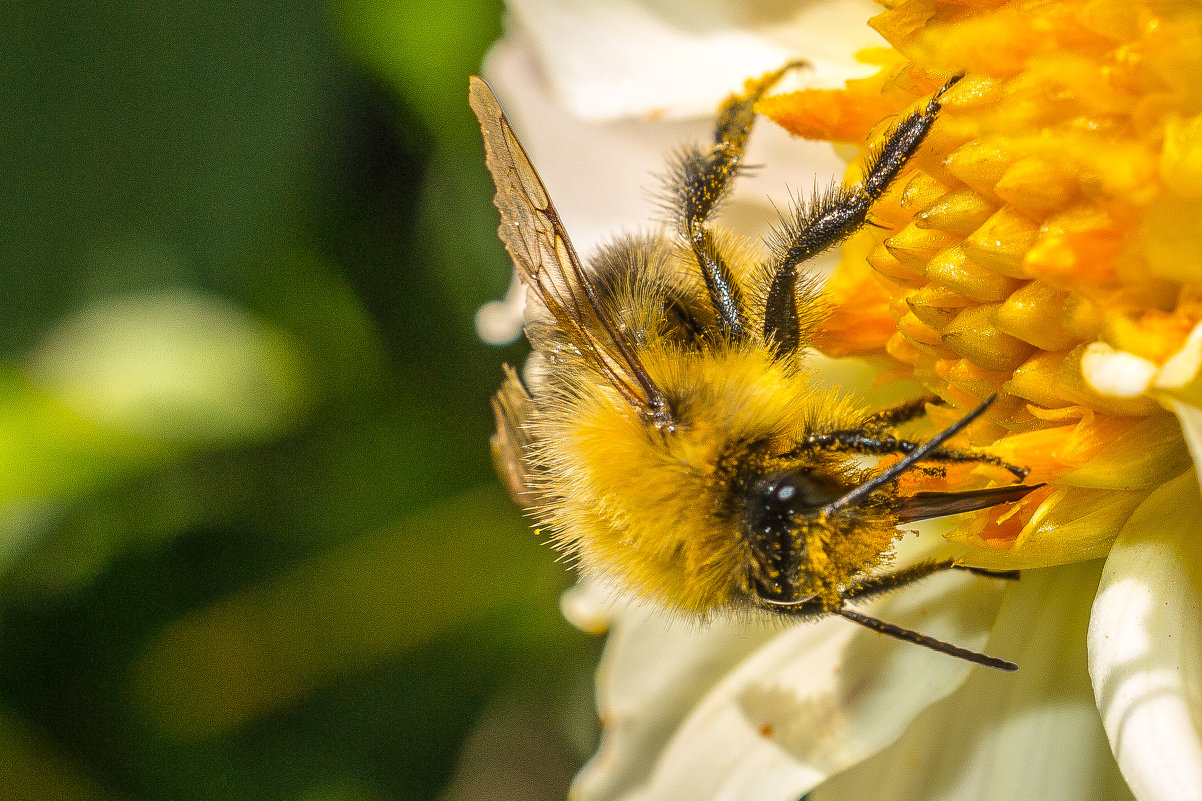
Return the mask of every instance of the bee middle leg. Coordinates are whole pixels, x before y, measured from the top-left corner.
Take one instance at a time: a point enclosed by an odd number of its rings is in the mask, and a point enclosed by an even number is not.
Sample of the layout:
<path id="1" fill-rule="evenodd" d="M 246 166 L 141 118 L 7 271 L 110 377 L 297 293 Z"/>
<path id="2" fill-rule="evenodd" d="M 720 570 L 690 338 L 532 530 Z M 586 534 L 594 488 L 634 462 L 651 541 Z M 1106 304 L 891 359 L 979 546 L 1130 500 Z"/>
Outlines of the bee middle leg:
<path id="1" fill-rule="evenodd" d="M 814 432 L 807 437 L 805 444 L 810 447 L 827 448 L 865 455 L 908 454 L 922 447 L 922 443 L 897 438 L 890 435 L 880 436 L 871 430 L 848 430 L 829 432 Z M 1008 463 L 992 455 L 952 449 L 938 448 L 926 454 L 924 461 L 956 463 L 977 463 L 998 466 L 1010 472 L 1020 481 L 1027 477 L 1029 470 Z"/>
<path id="2" fill-rule="evenodd" d="M 984 577 L 1008 580 L 1017 580 L 1020 576 L 1019 571 L 1003 571 L 972 567 L 960 564 L 952 559 L 925 561 L 887 573 L 869 576 L 844 589 L 841 594 L 844 600 L 865 600 L 900 588 L 946 570 L 959 570 Z"/>

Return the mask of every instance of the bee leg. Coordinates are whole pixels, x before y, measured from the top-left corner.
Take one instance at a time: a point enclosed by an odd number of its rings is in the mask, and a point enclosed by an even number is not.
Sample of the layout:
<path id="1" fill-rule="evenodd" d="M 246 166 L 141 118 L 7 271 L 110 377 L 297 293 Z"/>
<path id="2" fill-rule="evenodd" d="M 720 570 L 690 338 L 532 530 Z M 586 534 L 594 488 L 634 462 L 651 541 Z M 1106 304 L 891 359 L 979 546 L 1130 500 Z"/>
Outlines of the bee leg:
<path id="1" fill-rule="evenodd" d="M 990 455 L 949 449 L 936 449 L 928 454 L 927 458 L 932 461 L 959 462 L 972 462 L 993 465 L 1007 470 L 1020 481 L 1025 480 L 1029 473 L 1028 469 L 1010 464 L 999 458 Z"/>
<path id="2" fill-rule="evenodd" d="M 805 445 L 867 455 L 908 454 L 922 447 L 923 443 L 900 439 L 890 435 L 877 436 L 870 430 L 849 430 L 829 432 L 816 432 L 808 435 Z M 978 463 L 994 465 L 1007 470 L 1019 480 L 1024 480 L 1029 472 L 1024 468 L 1012 465 L 996 457 L 986 454 L 951 449 L 937 448 L 930 451 L 923 457 L 924 461 L 960 463 Z"/>
<path id="3" fill-rule="evenodd" d="M 673 157 L 668 174 L 668 196 L 673 204 L 680 233 L 687 241 L 704 278 L 709 296 L 725 336 L 731 342 L 746 338 L 746 312 L 742 295 L 706 221 L 728 193 L 734 179 L 741 172 L 744 149 L 754 123 L 756 102 L 789 71 L 804 66 L 805 62 L 793 62 L 757 80 L 748 82 L 744 93 L 731 95 L 720 108 L 712 145 L 704 150 L 695 145 L 684 148 Z"/>
<path id="4" fill-rule="evenodd" d="M 1016 580 L 1020 577 L 1018 571 L 997 571 L 961 565 L 952 560 L 931 560 L 885 574 L 868 577 L 845 589 L 841 594 L 844 600 L 864 600 L 900 588 L 944 570 L 957 569 L 985 577 L 1010 580 Z M 1012 662 L 960 647 L 871 617 L 845 608 L 838 608 L 832 612 L 875 631 L 978 664 L 1010 672 L 1017 670 L 1018 666 Z"/>
<path id="5" fill-rule="evenodd" d="M 883 634 L 976 664 L 1008 672 L 1018 671 L 1018 665 L 1014 662 L 960 647 L 915 631 L 898 626 L 846 608 L 841 608 L 832 612 L 878 633 Z"/>
<path id="6" fill-rule="evenodd" d="M 847 608 L 841 604 L 833 608 L 816 608 L 808 611 L 812 615 L 821 611 L 837 615 L 877 632 L 945 654 L 977 664 L 1009 672 L 1017 670 L 1018 666 L 1012 662 L 958 646 L 878 619 Z M 864 600 L 906 586 L 936 573 L 951 569 L 958 569 L 993 578 L 1018 579 L 1018 571 L 993 571 L 959 565 L 952 560 L 931 560 L 885 574 L 867 577 L 842 591 L 841 596 L 842 601 Z M 822 600 L 817 597 L 806 603 Z"/>
<path id="7" fill-rule="evenodd" d="M 927 404 L 941 405 L 941 399 L 934 395 L 926 395 L 914 400 L 904 402 L 898 405 L 870 414 L 865 423 L 865 427 L 871 429 L 890 427 L 904 423 L 922 416 L 926 413 Z"/>
<path id="8" fill-rule="evenodd" d="M 797 303 L 799 268 L 806 261 L 840 242 L 865 223 L 871 206 L 887 189 L 916 151 L 929 132 L 941 108 L 941 97 L 963 76 L 955 76 L 934 94 L 924 108 L 905 117 L 886 134 L 884 142 L 870 150 L 862 183 L 851 188 L 836 185 L 795 210 L 789 219 L 784 220 L 765 308 L 764 337 L 774 342 L 777 354 L 783 356 L 793 353 L 800 347 L 802 326 Z"/>
<path id="9" fill-rule="evenodd" d="M 949 559 L 920 562 L 892 572 L 868 576 L 847 587 L 842 591 L 841 596 L 844 600 L 865 600 L 900 588 L 946 570 L 960 570 L 984 577 L 1009 580 L 1018 580 L 1020 571 L 1002 571 L 966 566 Z"/>
<path id="10" fill-rule="evenodd" d="M 973 567 L 960 564 L 955 564 L 951 567 L 984 577 L 1006 580 L 1018 580 L 1020 577 L 1020 571 L 1016 570 L 999 570 Z"/>
<path id="11" fill-rule="evenodd" d="M 792 617 L 814 619 L 827 614 L 834 614 L 882 634 L 977 664 L 1009 672 L 1017 670 L 1018 666 L 1012 662 L 958 646 L 872 617 L 845 607 L 842 602 L 864 600 L 905 586 L 939 572 L 950 569 L 963 569 L 997 578 L 1018 578 L 1010 575 L 1010 571 L 988 571 L 960 566 L 951 560 L 932 560 L 889 573 L 868 577 L 842 591 L 839 605 L 833 605 L 820 596 L 795 604 L 766 606 L 770 610 Z"/>
<path id="12" fill-rule="evenodd" d="M 955 568 L 955 562 L 949 559 L 925 561 L 887 573 L 868 576 L 845 588 L 841 594 L 845 600 L 865 600 L 918 581 L 936 573 Z"/>

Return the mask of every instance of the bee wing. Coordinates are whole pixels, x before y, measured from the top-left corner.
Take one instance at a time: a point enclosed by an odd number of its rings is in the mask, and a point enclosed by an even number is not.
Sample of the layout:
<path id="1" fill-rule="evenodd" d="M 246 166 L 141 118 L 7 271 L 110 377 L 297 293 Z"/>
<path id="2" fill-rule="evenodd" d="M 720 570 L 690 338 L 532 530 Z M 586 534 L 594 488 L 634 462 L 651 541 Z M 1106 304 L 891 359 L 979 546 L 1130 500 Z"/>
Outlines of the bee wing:
<path id="1" fill-rule="evenodd" d="M 497 188 L 494 202 L 502 217 L 498 232 L 524 283 L 540 299 L 557 324 L 584 356 L 628 401 L 649 415 L 665 408 L 664 396 L 648 375 L 629 342 L 600 301 L 596 289 L 583 268 L 544 185 L 517 138 L 491 90 L 480 77 L 470 77 L 469 102 L 480 124 L 486 153 L 486 164 Z"/>
<path id="2" fill-rule="evenodd" d="M 528 391 L 512 368 L 506 365 L 503 383 L 491 402 L 496 422 L 496 431 L 491 440 L 491 449 L 495 469 L 511 497 L 518 505 L 528 509 L 539 503 L 540 495 L 532 480 L 531 468 L 525 457 L 532 443 L 532 438 L 524 425 L 533 411 L 533 401 Z"/>

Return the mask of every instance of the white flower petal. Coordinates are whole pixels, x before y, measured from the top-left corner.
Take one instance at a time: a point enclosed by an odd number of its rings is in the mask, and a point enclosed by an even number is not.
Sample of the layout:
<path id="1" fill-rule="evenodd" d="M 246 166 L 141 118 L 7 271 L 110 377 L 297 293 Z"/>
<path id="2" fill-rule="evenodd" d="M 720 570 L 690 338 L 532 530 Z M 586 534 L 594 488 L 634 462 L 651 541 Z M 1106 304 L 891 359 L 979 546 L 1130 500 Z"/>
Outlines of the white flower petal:
<path id="1" fill-rule="evenodd" d="M 1202 595 L 1202 556 L 1197 545 L 1202 526 L 1202 499 L 1192 471 L 1160 487 L 1133 515 L 1111 550 L 1093 609 L 1089 638 L 1090 669 L 1098 705 L 1118 764 L 1139 801 L 1200 801 L 1202 794 L 1202 632 L 1198 626 Z"/>
<path id="2" fill-rule="evenodd" d="M 490 53 L 483 71 L 548 189 L 575 247 L 583 255 L 619 233 L 650 229 L 666 218 L 659 196 L 659 176 L 665 172 L 665 156 L 684 142 L 712 139 L 712 117 L 721 95 L 706 107 L 707 119 L 679 120 L 631 120 L 592 125 L 567 112 L 551 95 L 530 53 L 512 41 L 501 40 Z M 830 144 L 796 139 L 768 121 L 761 121 L 752 135 L 745 163 L 771 165 L 771 170 L 752 171 L 739 179 L 730 202 L 723 206 L 721 226 L 748 235 L 760 235 L 777 216 L 776 207 L 787 207 L 790 191 L 825 185 L 842 174 L 845 166 Z M 696 79 L 681 80 L 681 87 Z"/>
<path id="3" fill-rule="evenodd" d="M 737 4 L 707 0 L 674 3 L 631 0 L 510 0 L 511 34 L 528 39 L 562 104 L 582 119 L 606 120 L 632 116 L 676 117 L 709 113 L 724 94 L 739 88 L 746 77 L 761 74 L 800 57 L 813 65 L 802 77 L 807 85 L 837 86 L 847 77 L 862 77 L 874 71 L 851 57 L 858 49 L 883 46 L 883 42 L 864 22 L 880 9 L 866 0 L 824 0 L 783 4 L 774 0 L 753 0 Z"/>
<path id="4" fill-rule="evenodd" d="M 514 342 L 521 336 L 524 324 L 525 298 L 525 289 L 515 271 L 504 299 L 487 302 L 479 308 L 475 317 L 475 326 L 478 337 L 487 344 L 501 346 Z"/>
<path id="5" fill-rule="evenodd" d="M 614 592 L 594 580 L 583 579 L 562 594 L 560 603 L 561 611 L 565 618 L 580 630 L 599 636 L 605 634 L 609 629 L 618 610 L 626 605 L 614 604 Z"/>
<path id="6" fill-rule="evenodd" d="M 1197 407 L 1171 398 L 1166 401 L 1168 406 L 1177 416 L 1181 425 L 1183 434 L 1195 465 L 1202 465 L 1202 410 Z"/>
<path id="7" fill-rule="evenodd" d="M 484 72 L 544 181 L 576 249 L 586 257 L 596 246 L 620 233 L 654 229 L 666 216 L 657 195 L 658 178 L 665 170 L 665 155 L 684 142 L 711 139 L 713 120 L 628 120 L 604 124 L 588 123 L 571 114 L 552 98 L 531 53 L 513 40 L 501 40 L 489 54 Z M 746 163 L 771 165 L 773 170 L 751 171 L 740 179 L 720 218 L 724 228 L 750 236 L 762 236 L 778 215 L 777 208 L 787 208 L 791 191 L 826 185 L 841 175 L 845 165 L 829 144 L 794 139 L 777 126 L 765 121 L 758 125 L 748 147 Z M 475 321 L 480 338 L 492 344 L 503 344 L 518 336 L 525 297 L 514 284 L 503 300 L 482 305 Z M 815 270 L 829 269 L 838 257 L 833 250 L 812 262 Z M 705 110 L 712 115 L 720 98 L 716 97 Z"/>
<path id="8" fill-rule="evenodd" d="M 780 632 L 772 627 L 721 621 L 702 627 L 643 608 L 629 607 L 622 611 L 609 639 L 598 672 L 598 688 L 604 732 L 600 750 L 577 779 L 572 796 L 573 800 L 621 798 L 646 782 L 675 727 L 723 675 Z"/>
<path id="9" fill-rule="evenodd" d="M 1104 343 L 1096 342 L 1089 345 L 1083 354 L 1081 365 L 1082 372 L 1089 386 L 1100 394 L 1123 398 L 1133 398 L 1144 394 L 1151 386 L 1158 369 L 1157 364 L 1125 351 L 1117 350 Z"/>
<path id="10" fill-rule="evenodd" d="M 924 712 L 894 746 L 818 787 L 806 801 L 1119 801 L 1130 797 L 1110 753 L 1095 706 L 1084 659 L 1088 604 L 1096 586 L 1100 562 L 1096 562 L 1024 572 L 1018 584 L 1008 593 L 986 650 L 1016 660 L 1021 668 L 1013 675 L 978 668 L 955 694 Z"/>
<path id="11" fill-rule="evenodd" d="M 968 663 L 878 635 L 840 619 L 793 625 L 718 623 L 699 630 L 679 622 L 673 625 L 642 611 L 618 615 L 598 680 L 605 730 L 601 750 L 579 777 L 572 797 L 581 801 L 672 799 L 790 801 L 829 776 L 891 744 L 926 706 L 954 691 L 972 669 Z M 972 649 L 983 646 L 1000 598 L 1003 583 L 963 574 L 944 574 L 905 589 L 869 611 L 878 617 Z"/>

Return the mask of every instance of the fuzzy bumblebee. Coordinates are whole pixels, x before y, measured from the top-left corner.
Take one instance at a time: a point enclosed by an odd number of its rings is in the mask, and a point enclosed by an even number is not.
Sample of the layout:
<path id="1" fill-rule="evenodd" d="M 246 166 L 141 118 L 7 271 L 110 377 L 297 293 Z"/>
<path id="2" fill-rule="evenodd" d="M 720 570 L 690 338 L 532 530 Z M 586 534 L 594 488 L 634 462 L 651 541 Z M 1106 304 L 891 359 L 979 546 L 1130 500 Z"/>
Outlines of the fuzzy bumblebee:
<path id="1" fill-rule="evenodd" d="M 954 492 L 901 492 L 899 479 L 906 471 L 955 462 L 995 464 L 1023 479 L 1027 472 L 982 453 L 945 447 L 945 443 L 987 409 L 989 400 L 925 443 L 908 440 L 895 427 L 924 413 L 929 398 L 870 415 L 847 393 L 816 386 L 805 350 L 823 316 L 820 294 L 802 270 L 806 261 L 839 242 L 866 222 L 869 211 L 920 146 L 940 111 L 940 98 L 959 78 L 951 78 L 923 107 L 901 119 L 872 152 L 861 185 L 828 190 L 784 219 L 767 252 L 709 225 L 740 171 L 757 101 L 793 64 L 752 82 L 721 106 L 712 145 L 685 147 L 673 157 L 666 183 L 676 229 L 656 235 L 618 239 L 584 264 L 573 248 L 550 198 L 488 86 L 472 77 L 469 100 L 481 126 L 501 220 L 499 233 L 528 291 L 527 336 L 534 350 L 529 387 L 510 370 L 493 404 L 498 426 L 492 445 L 499 473 L 509 489 L 583 571 L 672 610 L 702 617 L 758 609 L 801 620 L 835 614 L 892 636 L 991 667 L 1014 670 L 1013 663 L 955 646 L 856 612 L 850 605 L 947 569 L 964 569 L 995 578 L 1016 578 L 1016 574 L 966 568 L 944 559 L 887 571 L 900 524 L 1018 501 L 1035 487 L 1019 484 Z"/>

